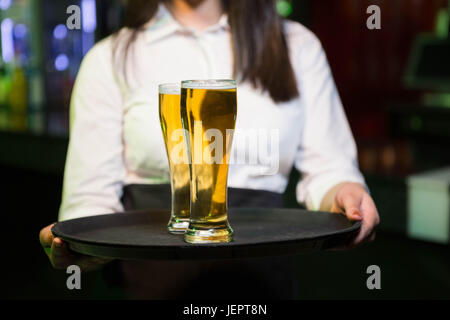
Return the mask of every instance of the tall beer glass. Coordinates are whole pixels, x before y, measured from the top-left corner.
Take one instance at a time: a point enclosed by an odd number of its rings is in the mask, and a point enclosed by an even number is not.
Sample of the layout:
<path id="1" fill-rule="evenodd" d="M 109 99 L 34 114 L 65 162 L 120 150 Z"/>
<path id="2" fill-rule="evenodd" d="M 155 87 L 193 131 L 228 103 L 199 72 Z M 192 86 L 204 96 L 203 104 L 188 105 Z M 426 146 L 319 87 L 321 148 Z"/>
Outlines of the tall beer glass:
<path id="1" fill-rule="evenodd" d="M 228 242 L 232 240 L 232 230 L 228 222 L 227 211 L 227 192 L 228 164 L 236 120 L 237 110 L 236 83 L 232 80 L 201 80 L 199 81 L 183 81 L 181 87 L 181 109 L 182 123 L 186 137 L 188 156 L 190 161 L 191 189 L 190 223 L 185 235 L 185 241 L 191 243 L 205 243 Z"/>
<path id="2" fill-rule="evenodd" d="M 168 227 L 169 232 L 177 234 L 185 232 L 189 224 L 190 210 L 190 177 L 186 146 L 182 127 L 180 109 L 180 84 L 164 84 L 159 86 L 159 107 L 160 121 L 165 143 L 169 164 L 170 172 L 172 200 L 171 216 Z"/>

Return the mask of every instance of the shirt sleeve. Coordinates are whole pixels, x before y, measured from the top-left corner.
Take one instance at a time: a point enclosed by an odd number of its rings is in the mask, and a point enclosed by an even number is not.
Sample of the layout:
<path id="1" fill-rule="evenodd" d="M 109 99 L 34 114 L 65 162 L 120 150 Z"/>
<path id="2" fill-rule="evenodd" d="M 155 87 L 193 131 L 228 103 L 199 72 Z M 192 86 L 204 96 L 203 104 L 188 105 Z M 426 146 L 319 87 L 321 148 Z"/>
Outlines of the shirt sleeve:
<path id="1" fill-rule="evenodd" d="M 358 168 L 356 146 L 338 93 L 331 72 L 325 53 L 320 42 L 315 35 L 309 33 L 306 40 L 302 43 L 299 56 L 299 89 L 304 108 L 305 124 L 303 135 L 295 159 L 295 167 L 302 173 L 302 178 L 297 186 L 296 193 L 298 202 L 306 204 L 309 210 L 318 210 L 325 194 L 334 186 L 343 182 L 357 182 L 365 185 L 364 179 Z"/>
<path id="2" fill-rule="evenodd" d="M 59 213 L 59 221 L 82 217 L 122 211 L 123 209 L 120 201 L 125 173 L 123 158 L 122 127 L 122 97 L 113 72 L 112 63 L 112 53 L 110 40 L 104 40 L 95 46 L 85 57 L 80 68 L 72 94 L 70 110 L 70 137 L 64 177 L 62 201 Z"/>

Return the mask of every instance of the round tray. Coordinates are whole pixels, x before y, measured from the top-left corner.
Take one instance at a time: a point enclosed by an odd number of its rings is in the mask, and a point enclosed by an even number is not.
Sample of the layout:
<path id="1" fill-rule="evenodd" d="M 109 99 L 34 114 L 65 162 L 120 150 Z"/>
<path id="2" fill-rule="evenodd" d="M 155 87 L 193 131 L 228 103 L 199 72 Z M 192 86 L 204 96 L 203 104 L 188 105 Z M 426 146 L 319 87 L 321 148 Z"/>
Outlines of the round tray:
<path id="1" fill-rule="evenodd" d="M 170 215 L 169 210 L 154 210 L 120 213 L 88 217 L 59 222 L 53 226 L 52 231 L 54 235 L 61 238 L 69 244 L 69 248 L 80 253 L 93 256 L 123 259 L 160 259 L 164 260 L 181 259 L 191 260 L 204 259 L 224 259 L 273 256 L 298 254 L 306 251 L 330 249 L 347 243 L 350 239 L 360 229 L 360 222 L 351 222 L 344 215 L 322 212 L 313 212 L 297 209 L 276 209 L 232 208 L 229 211 L 229 221 L 234 231 L 233 241 L 229 243 L 211 244 L 189 244 L 183 241 L 183 235 L 174 235 L 167 232 L 167 225 Z"/>

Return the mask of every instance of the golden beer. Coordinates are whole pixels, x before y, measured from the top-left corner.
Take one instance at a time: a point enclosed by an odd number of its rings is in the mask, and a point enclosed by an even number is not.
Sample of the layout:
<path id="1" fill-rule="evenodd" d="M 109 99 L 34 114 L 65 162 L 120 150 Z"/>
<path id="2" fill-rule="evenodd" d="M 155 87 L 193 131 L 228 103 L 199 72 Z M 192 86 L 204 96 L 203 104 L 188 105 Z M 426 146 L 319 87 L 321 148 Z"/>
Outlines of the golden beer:
<path id="1" fill-rule="evenodd" d="M 185 235 L 185 241 L 191 243 L 204 243 L 227 242 L 231 241 L 233 232 L 228 222 L 227 213 L 227 196 L 228 162 L 236 120 L 237 108 L 236 83 L 231 80 L 207 80 L 203 81 L 182 81 L 181 98 L 181 109 L 182 123 L 185 130 L 191 177 L 191 192 L 190 223 Z"/>
<path id="2" fill-rule="evenodd" d="M 171 218 L 168 224 L 168 230 L 172 233 L 184 233 L 188 227 L 190 214 L 190 174 L 185 141 L 182 127 L 180 109 L 180 86 L 176 84 L 159 85 L 159 107 L 160 121 L 163 134 L 169 163 L 171 183 L 172 203 L 171 214 Z"/>

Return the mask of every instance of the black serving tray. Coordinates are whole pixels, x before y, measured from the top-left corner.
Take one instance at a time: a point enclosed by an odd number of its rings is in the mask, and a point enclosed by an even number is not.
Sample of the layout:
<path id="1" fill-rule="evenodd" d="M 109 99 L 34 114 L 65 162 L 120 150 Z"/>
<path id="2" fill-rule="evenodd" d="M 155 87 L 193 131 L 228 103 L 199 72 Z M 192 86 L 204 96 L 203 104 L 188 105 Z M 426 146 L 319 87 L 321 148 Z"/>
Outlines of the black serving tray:
<path id="1" fill-rule="evenodd" d="M 61 238 L 68 243 L 71 250 L 87 255 L 127 260 L 132 259 L 192 260 L 203 259 L 224 259 L 289 255 L 310 251 L 329 249 L 343 245 L 349 241 L 358 231 L 360 227 L 360 222 L 352 222 L 342 215 L 324 212 L 314 212 L 297 209 L 275 209 L 231 208 L 229 212 L 229 221 L 234 231 L 234 237 L 232 243 L 210 244 L 189 244 L 183 241 L 183 235 L 174 235 L 167 232 L 167 224 L 170 215 L 169 210 L 154 210 L 119 213 L 81 218 L 59 222 L 53 226 L 52 231 L 54 235 Z"/>

